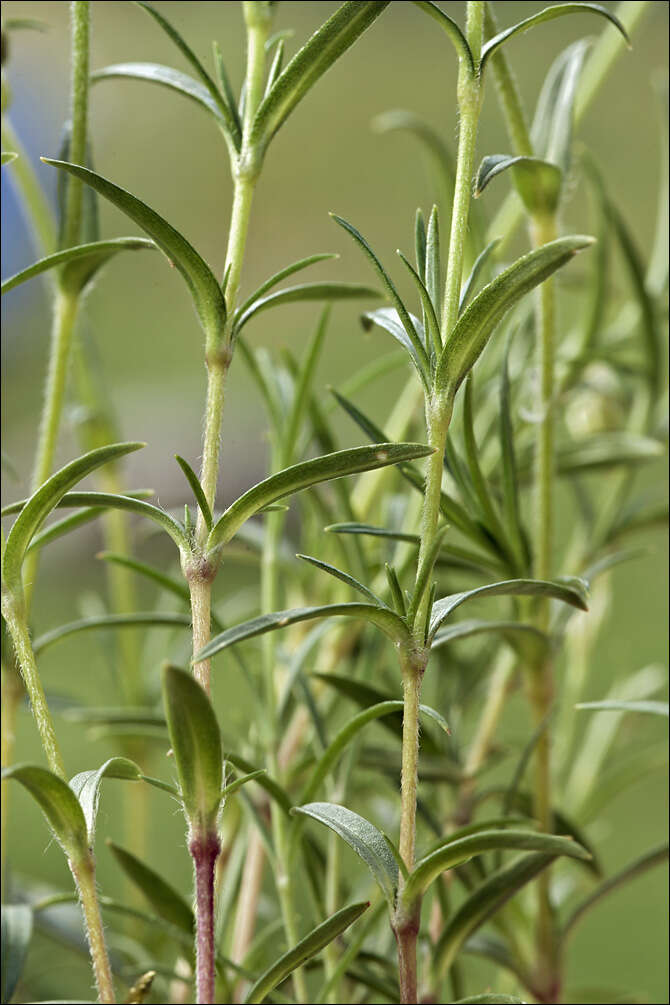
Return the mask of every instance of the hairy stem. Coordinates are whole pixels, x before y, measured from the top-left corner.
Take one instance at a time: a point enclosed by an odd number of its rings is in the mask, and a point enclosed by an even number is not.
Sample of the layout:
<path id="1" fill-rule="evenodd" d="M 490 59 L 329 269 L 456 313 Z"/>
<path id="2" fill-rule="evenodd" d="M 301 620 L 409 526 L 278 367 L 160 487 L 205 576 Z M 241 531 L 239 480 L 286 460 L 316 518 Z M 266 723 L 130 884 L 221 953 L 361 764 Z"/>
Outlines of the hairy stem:
<path id="1" fill-rule="evenodd" d="M 214 885 L 216 861 L 221 851 L 219 836 L 215 833 L 197 835 L 190 843 L 189 848 L 194 863 L 196 911 L 196 981 L 198 1005 L 208 1005 L 215 1002 L 215 959 L 216 955 L 214 913 Z"/>
<path id="2" fill-rule="evenodd" d="M 115 1003 L 116 999 L 110 963 L 106 946 L 95 877 L 95 862 L 91 852 L 83 861 L 77 863 L 69 862 L 78 892 L 84 918 L 86 934 L 93 966 L 95 980 L 100 1003 Z"/>
<path id="3" fill-rule="evenodd" d="M 3 591 L 2 610 L 12 641 L 15 653 L 30 702 L 32 713 L 36 723 L 43 748 L 50 770 L 65 780 L 66 776 L 63 762 L 56 736 L 53 722 L 38 672 L 27 623 L 25 603 L 20 602 Z"/>
<path id="4" fill-rule="evenodd" d="M 85 165 L 86 161 L 89 76 L 89 53 L 90 7 L 88 0 L 74 0 L 71 4 L 71 77 L 70 102 L 71 129 L 68 159 L 74 164 Z M 81 229 L 83 194 L 83 181 L 74 177 L 68 177 L 62 239 L 63 248 L 72 247 L 79 242 Z"/>

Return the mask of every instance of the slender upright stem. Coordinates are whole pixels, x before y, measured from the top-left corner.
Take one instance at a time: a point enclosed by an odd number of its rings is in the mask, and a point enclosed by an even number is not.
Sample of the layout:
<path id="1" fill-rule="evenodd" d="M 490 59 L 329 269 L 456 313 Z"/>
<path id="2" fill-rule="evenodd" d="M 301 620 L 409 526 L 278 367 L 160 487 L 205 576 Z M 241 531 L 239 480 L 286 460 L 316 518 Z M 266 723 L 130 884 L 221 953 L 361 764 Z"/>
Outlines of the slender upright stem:
<path id="1" fill-rule="evenodd" d="M 215 1001 L 215 958 L 214 887 L 215 865 L 221 849 L 219 838 L 216 833 L 196 836 L 190 843 L 190 851 L 194 862 L 196 905 L 196 980 L 198 1005 L 208 1005 Z"/>
<path id="2" fill-rule="evenodd" d="M 30 702 L 33 716 L 37 726 L 43 748 L 50 770 L 61 778 L 66 779 L 64 764 L 56 736 L 53 722 L 38 672 L 27 623 L 25 604 L 3 591 L 2 610 L 12 641 L 15 653 Z"/>
<path id="3" fill-rule="evenodd" d="M 89 76 L 89 55 L 90 3 L 86 0 L 74 0 L 71 4 L 71 81 L 70 98 L 71 128 L 68 158 L 74 164 L 85 165 L 86 161 Z M 83 197 L 83 184 L 80 179 L 68 176 L 62 242 L 64 248 L 75 246 L 80 238 Z"/>
<path id="4" fill-rule="evenodd" d="M 86 934 L 93 966 L 95 980 L 100 1002 L 107 1004 L 116 1002 L 112 973 L 106 946 L 95 877 L 95 862 L 91 852 L 85 859 L 77 863 L 69 862 L 79 895 L 84 918 Z"/>

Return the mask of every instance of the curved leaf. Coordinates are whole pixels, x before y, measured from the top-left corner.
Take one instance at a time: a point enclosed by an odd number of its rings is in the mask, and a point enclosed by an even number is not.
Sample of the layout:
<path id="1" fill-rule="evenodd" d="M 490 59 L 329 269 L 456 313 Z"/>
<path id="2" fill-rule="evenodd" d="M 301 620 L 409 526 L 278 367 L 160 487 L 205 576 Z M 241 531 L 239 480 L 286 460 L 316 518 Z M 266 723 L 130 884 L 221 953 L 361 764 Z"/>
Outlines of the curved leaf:
<path id="1" fill-rule="evenodd" d="M 320 482 L 379 468 L 426 456 L 432 452 L 431 448 L 419 444 L 401 443 L 380 443 L 339 451 L 294 465 L 268 478 L 254 486 L 236 500 L 222 515 L 213 528 L 208 540 L 208 548 L 212 549 L 229 541 L 243 524 L 252 516 L 268 505 Z"/>
<path id="2" fill-rule="evenodd" d="M 409 355 L 422 381 L 425 382 L 425 361 L 420 357 L 416 347 L 416 340 L 425 348 L 425 335 L 423 326 L 417 318 L 407 312 L 407 316 L 415 332 L 415 340 L 410 338 L 395 308 L 382 308 L 366 312 L 361 316 L 361 323 L 366 331 L 375 325 L 381 328 L 399 342 Z"/>
<path id="3" fill-rule="evenodd" d="M 437 389 L 452 398 L 460 384 L 481 354 L 495 328 L 509 310 L 527 293 L 572 259 L 576 253 L 592 244 L 593 238 L 578 235 L 558 239 L 535 250 L 519 259 L 484 288 L 460 316 L 444 348 L 437 370 L 435 380 Z"/>
<path id="4" fill-rule="evenodd" d="M 563 51 L 550 67 L 539 97 L 531 130 L 531 141 L 536 154 L 559 166 L 566 175 L 571 167 L 573 140 L 573 126 L 578 87 L 585 59 L 591 42 L 587 39 L 572 44 Z"/>
<path id="5" fill-rule="evenodd" d="M 73 491 L 65 493 L 59 500 L 54 508 L 69 508 L 88 507 L 104 509 L 106 500 L 117 498 L 114 494 L 84 491 Z M 24 498 L 3 506 L 0 512 L 1 517 L 19 514 L 29 502 L 29 498 Z M 146 499 L 154 496 L 154 490 L 145 489 L 127 493 L 123 498 L 138 499 Z"/>
<path id="6" fill-rule="evenodd" d="M 37 637 L 33 644 L 33 651 L 37 654 L 65 638 L 77 633 L 94 630 L 139 627 L 160 627 L 173 628 L 177 627 L 190 628 L 191 624 L 191 618 L 189 614 L 174 612 L 158 612 L 150 611 L 127 614 L 106 614 L 82 619 L 59 626 Z"/>
<path id="7" fill-rule="evenodd" d="M 29 499 L 19 514 L 8 535 L 2 562 L 2 572 L 3 582 L 12 593 L 21 590 L 21 568 L 26 551 L 33 537 L 45 519 L 70 488 L 94 470 L 108 462 L 119 458 L 144 446 L 142 442 L 129 442 L 110 445 L 96 449 L 67 464 L 48 479 Z"/>
<path id="8" fill-rule="evenodd" d="M 64 289 L 74 293 L 82 292 L 103 266 L 120 251 L 129 250 L 157 250 L 154 241 L 137 237 L 124 237 L 75 246 L 48 256 L 3 281 L 1 288 L 3 294 L 20 285 L 24 282 L 53 268 L 62 267 L 61 282 Z"/>
<path id="9" fill-rule="evenodd" d="M 132 781 L 145 781 L 153 786 L 168 792 L 174 795 L 178 794 L 174 786 L 156 779 L 144 775 L 138 765 L 124 757 L 112 757 L 99 768 L 83 772 L 76 775 L 70 780 L 69 785 L 77 797 L 83 810 L 87 825 L 89 844 L 93 846 L 95 838 L 95 828 L 100 796 L 100 787 L 104 777 Z"/>
<path id="10" fill-rule="evenodd" d="M 431 644 L 432 650 L 448 643 L 479 634 L 492 632 L 500 635 L 508 641 L 513 647 L 528 650 L 537 656 L 547 651 L 550 641 L 547 635 L 532 625 L 513 621 L 486 621 L 474 619 L 460 622 L 437 633 Z"/>
<path id="11" fill-rule="evenodd" d="M 653 701 L 634 701 L 612 700 L 602 700 L 604 701 L 585 702 L 576 704 L 575 708 L 581 710 L 608 711 L 606 710 L 654 714 L 668 717 L 669 713 L 669 707 L 667 702 Z"/>
<path id="12" fill-rule="evenodd" d="M 301 802 L 310 802 L 318 791 L 319 787 L 341 755 L 348 744 L 361 729 L 370 722 L 388 715 L 402 711 L 403 707 L 403 701 L 390 700 L 376 704 L 361 711 L 347 722 L 337 734 L 316 765 L 310 778 L 301 796 Z M 419 709 L 430 716 L 434 721 L 438 721 L 442 729 L 448 733 L 449 729 L 446 722 L 441 715 L 434 710 L 422 705 Z"/>
<path id="13" fill-rule="evenodd" d="M 414 5 L 418 7 L 429 15 L 442 27 L 453 46 L 460 61 L 464 62 L 468 68 L 471 77 L 475 77 L 476 71 L 471 50 L 466 39 L 457 23 L 450 17 L 436 4 L 428 0 L 413 0 Z"/>
<path id="14" fill-rule="evenodd" d="M 91 74 L 91 82 L 96 83 L 101 80 L 122 78 L 140 80 L 161 85 L 175 91 L 196 102 L 210 113 L 228 130 L 230 124 L 222 111 L 220 101 L 215 101 L 208 89 L 181 71 L 160 64 L 141 62 L 133 62 L 109 65 Z"/>
<path id="15" fill-rule="evenodd" d="M 550 855 L 565 855 L 573 858 L 585 860 L 591 857 L 589 853 L 570 837 L 563 837 L 526 830 L 509 829 L 484 831 L 454 840 L 448 838 L 441 847 L 417 862 L 402 892 L 401 899 L 407 906 L 417 902 L 436 878 L 443 872 L 467 861 L 473 856 L 492 851 L 509 849 L 541 852 Z"/>
<path id="16" fill-rule="evenodd" d="M 315 83 L 360 36 L 388 6 L 387 0 L 363 0 L 348 0 L 317 30 L 286 66 L 257 110 L 252 126 L 249 141 L 251 147 L 264 151 L 271 139 L 293 110 Z"/>
<path id="17" fill-rule="evenodd" d="M 3 904 L 1 911 L 1 926 L 2 930 L 1 949 L 2 953 L 1 980 L 1 999 L 2 1003 L 11 1001 L 21 976 L 32 936 L 33 926 L 33 912 L 29 906 L 21 904 Z"/>
<path id="18" fill-rule="evenodd" d="M 370 602 L 381 607 L 387 607 L 380 598 L 352 576 L 334 566 L 313 557 L 297 553 L 296 557 L 311 564 L 344 583 L 363 595 Z"/>
<path id="19" fill-rule="evenodd" d="M 221 802 L 223 782 L 223 758 L 219 727 L 210 701 L 202 688 L 191 675 L 169 665 L 163 671 L 163 690 L 168 728 L 177 770 L 185 813 L 191 829 L 197 835 L 207 835 L 215 826 Z"/>
<path id="20" fill-rule="evenodd" d="M 249 991 L 245 999 L 245 1003 L 261 1003 L 286 977 L 329 944 L 351 925 L 369 906 L 369 902 L 361 902 L 342 909 L 314 929 L 303 939 L 266 970 Z"/>
<path id="21" fill-rule="evenodd" d="M 499 33 L 485 43 L 482 48 L 481 63 L 482 71 L 487 60 L 495 50 L 507 40 L 517 34 L 523 33 L 538 24 L 574 13 L 594 13 L 606 18 L 620 31 L 626 41 L 629 42 L 628 34 L 619 19 L 612 13 L 605 8 L 597 4 L 584 2 L 572 2 L 555 4 L 525 19 L 513 26 Z"/>
<path id="22" fill-rule="evenodd" d="M 336 804 L 324 802 L 314 802 L 309 804 L 293 808 L 292 813 L 305 815 L 327 826 L 342 838 L 359 856 L 369 868 L 386 899 L 391 910 L 393 910 L 398 876 L 398 867 L 382 833 L 370 822 L 347 808 Z"/>
<path id="23" fill-rule="evenodd" d="M 556 856 L 539 853 L 531 853 L 505 866 L 494 873 L 469 896 L 453 915 L 443 930 L 434 950 L 433 965 L 435 973 L 441 977 L 448 971 L 465 940 L 524 886 L 555 860 Z"/>
<path id="24" fill-rule="evenodd" d="M 396 644 L 408 644 L 412 638 L 403 620 L 388 608 L 354 602 L 284 610 L 260 616 L 232 627 L 217 635 L 193 657 L 194 663 L 210 658 L 224 649 L 241 641 L 281 628 L 304 621 L 320 618 L 347 617 L 364 620 L 374 624 Z"/>
<path id="25" fill-rule="evenodd" d="M 226 316 L 225 299 L 216 278 L 206 263 L 192 245 L 174 228 L 150 207 L 127 191 L 100 175 L 84 167 L 43 157 L 43 161 L 82 180 L 132 219 L 151 237 L 173 265 L 180 271 L 190 290 L 199 317 L 207 338 L 209 347 L 216 348 L 224 327 Z"/>
<path id="26" fill-rule="evenodd" d="M 257 314 L 270 308 L 284 304 L 302 302 L 328 302 L 375 298 L 380 298 L 379 290 L 359 284 L 331 282 L 304 284 L 283 289 L 263 297 L 256 298 L 246 310 L 240 313 L 235 325 L 236 334 Z"/>
<path id="27" fill-rule="evenodd" d="M 563 179 L 563 171 L 556 164 L 535 157 L 525 156 L 492 155 L 484 158 L 478 170 L 475 183 L 475 197 L 479 197 L 492 179 L 507 170 L 511 170 L 514 184 L 527 210 L 532 214 L 554 213 L 559 203 Z"/>
<path id="28" fill-rule="evenodd" d="M 195 927 L 194 915 L 186 900 L 156 872 L 127 850 L 108 840 L 107 844 L 123 871 L 141 891 L 159 916 L 190 936 Z"/>
<path id="29" fill-rule="evenodd" d="M 88 855 L 89 848 L 86 822 L 82 808 L 75 794 L 65 781 L 47 769 L 32 764 L 20 764 L 2 769 L 2 779 L 15 779 L 28 790 L 40 807 L 52 831 L 68 858 L 77 863 Z"/>
<path id="30" fill-rule="evenodd" d="M 199 59 L 183 38 L 174 28 L 155 8 L 142 0 L 136 0 L 137 5 L 147 12 L 159 25 L 181 52 L 194 70 L 220 112 L 220 116 L 226 125 L 226 135 L 231 147 L 231 153 L 240 151 L 241 146 L 241 131 L 239 125 L 239 119 L 234 115 L 225 98 L 220 92 Z"/>
<path id="31" fill-rule="evenodd" d="M 587 585 L 585 581 L 574 577 L 551 581 L 524 579 L 514 579 L 486 585 L 467 591 L 451 595 L 436 602 L 433 607 L 430 626 L 431 638 L 443 622 L 459 605 L 478 596 L 508 595 L 547 596 L 569 604 L 582 610 L 587 610 Z"/>
<path id="32" fill-rule="evenodd" d="M 282 269 L 270 277 L 235 310 L 235 325 L 241 316 L 247 312 L 254 302 L 262 297 L 271 289 L 283 280 L 296 273 L 312 265 L 326 260 L 335 259 L 339 257 L 336 253 L 318 253 L 299 260 Z"/>
<path id="33" fill-rule="evenodd" d="M 208 530 L 211 530 L 213 522 L 213 517 L 202 486 L 196 474 L 186 460 L 179 455 L 174 456 L 183 472 L 193 492 Z"/>
<path id="34" fill-rule="evenodd" d="M 0 162 L 2 166 L 8 165 L 18 157 L 18 153 L 11 151 L 2 151 L 0 155 Z"/>
<path id="35" fill-rule="evenodd" d="M 430 370 L 429 362 L 425 347 L 391 279 L 367 241 L 363 237 L 351 224 L 335 214 L 331 214 L 333 220 L 350 234 L 368 259 L 378 275 L 387 294 L 393 305 L 409 341 L 413 347 L 414 351 L 412 358 L 419 361 L 418 370 L 424 384 L 428 384 L 428 374 Z M 391 333 L 397 338 L 397 334 Z"/>
<path id="36" fill-rule="evenodd" d="M 474 262 L 471 270 L 461 290 L 459 302 L 459 315 L 465 307 L 466 307 L 471 295 L 474 291 L 478 281 L 491 256 L 500 243 L 501 238 L 493 238 L 479 254 Z"/>

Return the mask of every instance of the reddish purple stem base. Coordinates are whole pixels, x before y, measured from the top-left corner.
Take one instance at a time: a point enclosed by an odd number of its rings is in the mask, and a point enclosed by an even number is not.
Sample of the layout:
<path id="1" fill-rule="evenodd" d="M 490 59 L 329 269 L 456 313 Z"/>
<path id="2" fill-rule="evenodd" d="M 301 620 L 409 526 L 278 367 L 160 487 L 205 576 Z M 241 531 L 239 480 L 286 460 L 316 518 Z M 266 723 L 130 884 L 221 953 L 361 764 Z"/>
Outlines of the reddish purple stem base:
<path id="1" fill-rule="evenodd" d="M 189 850 L 194 861 L 196 897 L 196 965 L 197 999 L 198 1005 L 212 1005 L 215 1001 L 215 945 L 214 922 L 214 886 L 215 864 L 221 849 L 219 838 L 215 832 L 202 835 L 198 835 L 191 840 Z"/>

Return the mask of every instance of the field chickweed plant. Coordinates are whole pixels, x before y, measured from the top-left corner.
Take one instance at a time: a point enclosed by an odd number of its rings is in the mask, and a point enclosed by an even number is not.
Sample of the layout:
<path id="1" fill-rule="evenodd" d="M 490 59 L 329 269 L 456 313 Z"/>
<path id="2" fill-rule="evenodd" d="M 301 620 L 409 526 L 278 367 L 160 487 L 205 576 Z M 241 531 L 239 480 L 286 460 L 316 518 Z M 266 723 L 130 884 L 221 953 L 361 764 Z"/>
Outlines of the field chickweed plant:
<path id="1" fill-rule="evenodd" d="M 128 31 L 142 17 L 171 42 L 180 69 L 143 61 L 91 67 L 88 44 L 98 4 L 73 0 L 71 19 L 70 115 L 59 154 L 41 158 L 59 179 L 55 214 L 11 121 L 12 48 L 21 29 L 45 29 L 38 20 L 3 23 L 2 163 L 23 204 L 38 254 L 36 263 L 2 282 L 3 295 L 24 283 L 46 282 L 53 314 L 47 376 L 26 497 L 6 506 L 2 565 L 3 831 L 13 828 L 15 783 L 27 790 L 65 856 L 73 884 L 48 890 L 3 862 L 3 1002 L 34 1000 L 35 977 L 26 959 L 32 939 L 46 926 L 65 954 L 87 950 L 100 1002 L 543 1002 L 624 1000 L 599 972 L 586 999 L 565 984 L 568 958 L 583 918 L 623 885 L 667 860 L 667 847 L 636 846 L 621 872 L 604 872 L 597 844 L 606 803 L 658 763 L 661 743 L 647 744 L 637 725 L 668 714 L 660 668 L 644 666 L 590 702 L 589 667 L 610 600 L 607 573 L 628 560 L 646 561 L 635 539 L 668 519 L 664 503 L 638 473 L 666 451 L 665 324 L 667 316 L 667 174 L 661 177 L 658 230 L 652 250 L 639 250 L 603 166 L 575 139 L 580 120 L 611 74 L 626 72 L 627 51 L 649 3 L 529 5 L 526 19 L 504 28 L 507 5 L 475 1 L 448 7 L 416 0 L 458 71 L 456 94 L 444 93 L 442 134 L 413 112 L 388 110 L 375 123 L 378 132 L 409 131 L 436 168 L 438 206 L 416 212 L 414 246 L 390 260 L 374 251 L 376 235 L 333 213 L 333 233 L 345 236 L 361 282 L 311 281 L 302 274 L 333 256 L 317 253 L 279 268 L 253 293 L 245 279 L 245 253 L 258 181 L 272 161 L 274 138 L 328 70 L 346 74 L 347 51 L 392 22 L 399 4 L 346 0 L 302 46 L 276 24 L 283 5 L 262 0 L 240 4 L 247 40 L 244 80 L 228 75 L 226 44 L 200 54 L 170 20 L 170 4 L 127 4 Z M 185 282 L 194 306 L 192 344 L 206 373 L 200 458 L 175 458 L 184 475 L 181 511 L 168 511 L 126 480 L 122 459 L 145 444 L 119 441 L 112 386 L 102 396 L 81 325 L 88 293 L 114 257 L 131 252 L 160 253 L 172 268 L 164 282 Z M 151 84 L 190 101 L 219 130 L 234 189 L 222 275 L 217 275 L 187 238 L 153 208 L 150 187 L 140 198 L 94 167 L 88 126 L 91 90 L 115 88 L 121 78 L 137 103 Z M 104 609 L 35 635 L 33 593 L 43 549 L 93 520 L 101 526 L 108 586 Z M 41 671 L 42 653 L 73 635 L 113 629 L 116 700 L 114 707 L 52 701 Z M 226 438 L 225 392 L 246 367 L 269 424 L 268 475 L 222 508 L 221 444 Z M 315 375 L 335 302 L 358 301 L 364 327 L 388 334 L 388 351 L 327 396 Z M 182 811 L 186 838 L 172 853 L 192 857 L 193 889 L 180 889 L 152 862 L 147 805 L 149 786 L 161 791 L 166 817 Z M 558 18 L 570 20 L 578 37 L 550 64 L 533 109 L 518 90 L 510 63 Z M 123 795 L 125 844 L 107 843 L 126 884 L 111 898 L 96 879 L 97 808 L 109 787 Z M 303 357 L 262 349 L 262 329 L 282 305 L 304 301 L 323 306 Z M 85 408 L 80 455 L 55 469 L 66 398 Z M 16 713 L 26 696 L 44 752 L 40 763 L 15 762 Z M 58 737 L 73 721 L 106 741 L 110 756 L 100 765 L 84 743 L 66 764 Z M 253 720 L 235 732 L 219 699 L 232 676 L 252 695 Z M 169 538 L 173 557 L 163 568 L 143 560 L 140 532 L 149 525 Z M 390 414 L 368 413 L 373 388 L 400 371 L 406 382 Z M 496 102 L 508 136 L 502 153 L 478 128 L 483 102 Z M 127 217 L 129 237 L 101 236 L 97 209 L 106 200 Z M 564 227 L 564 205 L 582 188 L 592 209 L 579 234 Z M 513 700 L 526 735 L 517 749 L 499 742 L 500 721 Z M 254 562 L 254 586 L 223 616 L 239 589 L 240 556 Z M 361 445 L 342 449 L 337 440 L 344 415 Z M 495 215 L 488 211 L 489 188 L 508 193 Z M 67 996 L 61 975 L 38 985 Z M 139 586 L 156 600 L 145 610 L 136 603 Z M 97 651 L 90 649 L 85 670 L 95 675 Z M 166 460 L 168 443 L 151 445 Z"/>

